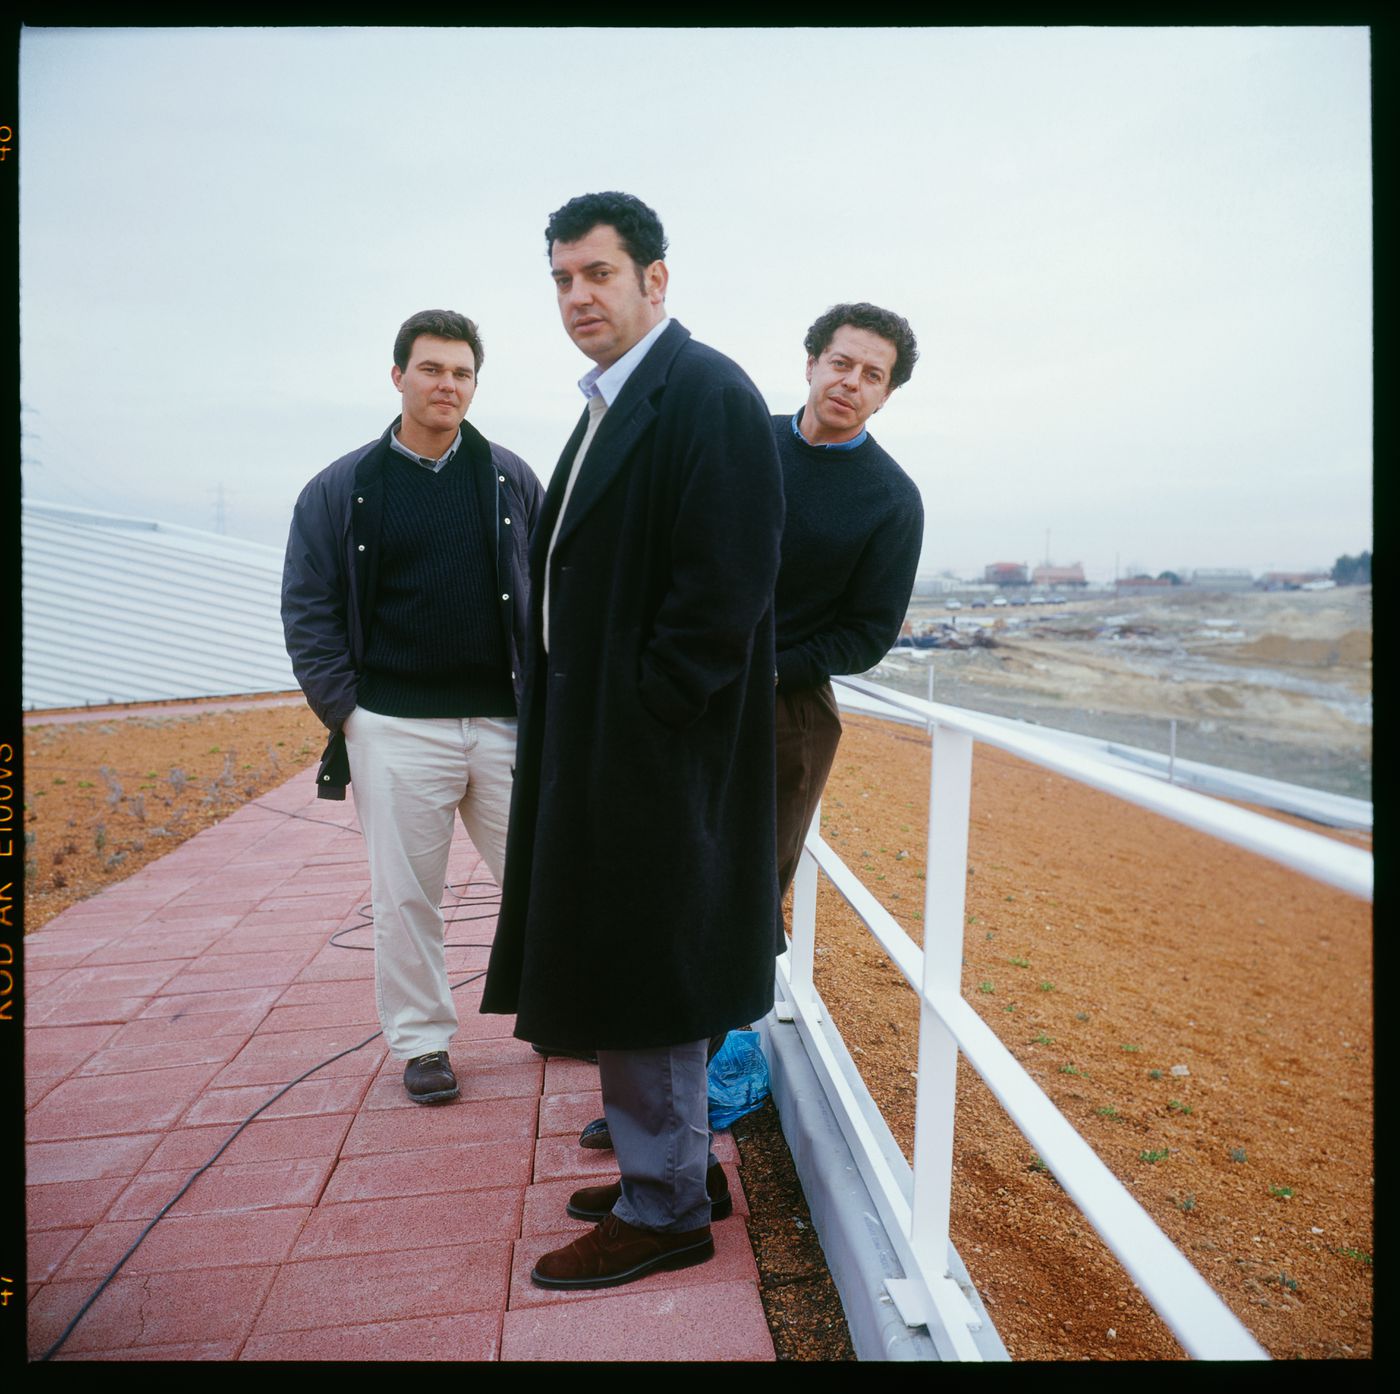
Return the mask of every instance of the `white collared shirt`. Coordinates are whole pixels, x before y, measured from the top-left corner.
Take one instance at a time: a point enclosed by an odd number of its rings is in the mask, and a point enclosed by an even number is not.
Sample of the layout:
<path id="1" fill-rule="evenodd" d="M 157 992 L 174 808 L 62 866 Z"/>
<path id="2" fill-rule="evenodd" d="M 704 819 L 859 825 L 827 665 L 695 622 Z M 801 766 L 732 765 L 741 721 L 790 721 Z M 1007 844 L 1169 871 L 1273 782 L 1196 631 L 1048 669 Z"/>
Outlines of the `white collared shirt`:
<path id="1" fill-rule="evenodd" d="M 579 381 L 578 386 L 589 403 L 590 423 L 571 464 L 564 493 L 546 554 L 544 593 L 542 607 L 542 630 L 543 646 L 547 654 L 549 648 L 551 587 L 550 578 L 554 548 L 589 446 L 604 413 L 618 397 L 626 382 L 669 323 L 669 316 L 664 318 L 619 359 L 607 368 L 594 367 Z M 601 399 L 603 407 L 596 409 L 593 404 L 596 399 Z"/>
<path id="2" fill-rule="evenodd" d="M 390 448 L 410 460 L 436 473 L 441 472 L 462 444 L 462 434 L 459 426 L 453 441 L 440 457 L 435 460 L 418 454 L 402 444 L 395 430 L 390 431 Z"/>
<path id="3" fill-rule="evenodd" d="M 619 359 L 607 368 L 594 367 L 577 383 L 585 399 L 601 394 L 608 407 L 612 406 L 628 379 L 669 324 L 669 316 L 663 316 L 662 320 Z"/>

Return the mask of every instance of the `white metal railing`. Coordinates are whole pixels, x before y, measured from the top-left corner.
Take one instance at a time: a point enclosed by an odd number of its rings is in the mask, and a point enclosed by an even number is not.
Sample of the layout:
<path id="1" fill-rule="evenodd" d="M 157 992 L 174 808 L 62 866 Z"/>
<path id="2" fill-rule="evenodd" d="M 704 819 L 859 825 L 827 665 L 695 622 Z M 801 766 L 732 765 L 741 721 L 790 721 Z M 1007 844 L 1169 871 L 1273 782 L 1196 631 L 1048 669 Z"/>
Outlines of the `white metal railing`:
<path id="1" fill-rule="evenodd" d="M 819 835 L 820 817 L 814 817 L 794 883 L 791 951 L 779 959 L 780 1018 L 793 1020 L 905 1271 L 904 1279 L 887 1281 L 888 1293 L 909 1326 L 926 1325 L 942 1359 L 980 1359 L 972 1336 L 980 1319 L 949 1271 L 949 1233 L 957 1055 L 962 1052 L 1188 1353 L 1196 1358 L 1265 1359 L 1268 1355 L 960 995 L 973 742 L 979 740 L 1264 856 L 1367 900 L 1372 896 L 1372 858 L 1364 851 L 1161 782 L 980 718 L 975 713 L 902 694 L 859 679 L 836 678 L 838 683 L 925 719 L 933 739 L 924 917 L 924 949 L 920 949 Z M 813 985 L 817 867 L 848 902 L 919 997 L 920 1019 L 913 1167 L 905 1162 Z"/>

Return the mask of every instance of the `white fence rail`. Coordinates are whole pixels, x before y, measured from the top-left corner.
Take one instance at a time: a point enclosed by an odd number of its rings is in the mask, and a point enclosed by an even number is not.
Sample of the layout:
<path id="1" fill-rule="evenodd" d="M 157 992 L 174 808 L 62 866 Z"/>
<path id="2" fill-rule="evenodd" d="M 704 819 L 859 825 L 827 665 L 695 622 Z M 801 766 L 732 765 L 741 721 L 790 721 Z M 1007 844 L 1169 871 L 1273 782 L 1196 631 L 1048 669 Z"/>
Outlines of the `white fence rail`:
<path id="1" fill-rule="evenodd" d="M 905 1278 L 887 1283 L 888 1293 L 909 1326 L 926 1325 L 942 1359 L 979 1359 L 972 1335 L 980 1319 L 949 1271 L 949 1233 L 957 1055 L 961 1051 L 1190 1356 L 1215 1359 L 1265 1359 L 1262 1348 L 960 995 L 973 743 L 976 739 L 1262 855 L 1367 900 L 1372 894 L 1372 858 L 1364 851 L 1133 773 L 985 720 L 968 711 L 914 698 L 858 679 L 834 680 L 925 719 L 933 735 L 923 946 L 921 950 L 820 836 L 815 818 L 794 883 L 792 951 L 779 960 L 780 1015 L 794 1021 L 904 1269 Z M 919 997 L 920 1010 L 914 1162 L 908 1166 L 835 1030 L 813 982 L 817 872 L 819 867 L 859 916 Z"/>

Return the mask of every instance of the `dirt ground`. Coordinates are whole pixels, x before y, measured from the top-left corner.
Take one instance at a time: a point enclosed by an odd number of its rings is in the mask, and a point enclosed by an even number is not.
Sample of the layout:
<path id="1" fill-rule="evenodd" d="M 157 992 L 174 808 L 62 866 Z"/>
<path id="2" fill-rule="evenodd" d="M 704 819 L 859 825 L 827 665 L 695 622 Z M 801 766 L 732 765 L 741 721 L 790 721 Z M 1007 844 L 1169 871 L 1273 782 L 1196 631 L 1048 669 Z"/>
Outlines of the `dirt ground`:
<path id="1" fill-rule="evenodd" d="M 1373 1064 L 1369 908 L 1261 860 L 982 747 L 975 756 L 964 992 L 1008 1047 L 1274 1356 L 1367 1356 L 1371 1350 Z M 304 708 L 272 707 L 25 728 L 28 928 L 119 879 L 315 760 L 323 736 Z M 1177 1357 L 1181 1351 L 979 1082 L 964 1069 L 960 1079 L 952 1235 L 1012 1356 L 1044 1359 Z M 852 717 L 823 806 L 823 834 L 917 939 L 920 935 L 929 750 L 922 733 Z M 911 1147 L 917 1022 L 912 995 L 828 886 L 820 894 L 818 982 L 897 1138 Z M 776 1125 L 756 1117 L 742 1137 L 746 1181 L 763 1196 L 751 1222 L 775 1341 L 784 1359 L 850 1358 L 795 1186 Z"/>
<path id="2" fill-rule="evenodd" d="M 1124 597 L 1087 597 L 1062 606 L 950 612 L 923 599 L 910 608 L 911 624 L 939 629 L 951 619 L 965 638 L 979 627 L 993 646 L 896 652 L 875 669 L 875 679 L 924 696 L 931 666 L 937 700 L 1163 752 L 1170 746 L 1169 723 L 1176 721 L 1177 756 L 1367 799 L 1371 798 L 1371 587 L 1316 592 L 1198 593 L 1189 587 Z"/>
<path id="3" fill-rule="evenodd" d="M 325 730 L 304 704 L 180 713 L 121 716 L 115 708 L 112 719 L 25 726 L 26 930 L 38 928 L 63 910 L 165 854 L 182 841 L 278 785 L 319 756 L 325 742 Z"/>
<path id="4" fill-rule="evenodd" d="M 975 754 L 964 952 L 963 994 L 1117 1176 L 1275 1358 L 1368 1356 L 1371 1352 L 1373 1087 L 1371 907 L 1267 861 L 980 745 Z M 967 1064 L 960 1063 L 952 1236 L 1007 1347 L 1016 1359 L 1180 1358 L 1180 1348 Z M 917 941 L 921 939 L 929 745 L 922 732 L 850 717 L 822 808 L 823 835 Z M 817 983 L 906 1156 L 912 1151 L 918 1027 L 913 995 L 835 892 L 823 884 L 818 903 Z"/>

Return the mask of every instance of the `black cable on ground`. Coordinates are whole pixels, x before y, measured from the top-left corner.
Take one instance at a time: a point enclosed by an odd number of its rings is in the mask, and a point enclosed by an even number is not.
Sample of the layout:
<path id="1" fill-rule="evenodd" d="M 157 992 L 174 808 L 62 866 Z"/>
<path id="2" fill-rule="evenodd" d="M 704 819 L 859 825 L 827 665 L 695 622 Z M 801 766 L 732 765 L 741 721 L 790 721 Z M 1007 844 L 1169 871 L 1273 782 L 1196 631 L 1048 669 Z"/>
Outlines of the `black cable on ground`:
<path id="1" fill-rule="evenodd" d="M 186 1193 L 198 1178 L 211 1167 L 250 1123 L 294 1087 L 324 1067 L 367 1046 L 384 1034 L 381 1030 L 313 1066 L 281 1088 L 241 1121 L 215 1152 L 189 1176 L 180 1188 L 149 1222 L 82 1305 L 57 1338 L 39 1358 L 40 1362 L 49 1361 L 64 1344 L 72 1332 L 155 1226 Z M 477 904 L 499 900 L 499 893 L 469 897 L 465 894 L 474 884 L 495 886 L 494 882 L 469 881 L 444 887 L 458 904 Z M 342 944 L 337 941 L 341 935 L 372 926 L 372 915 L 365 906 L 361 906 L 362 923 L 337 931 L 328 942 L 336 948 L 372 952 L 372 946 Z M 359 831 L 325 819 L 315 819 L 258 804 L 261 808 L 289 817 L 341 827 L 346 831 Z M 453 992 L 486 976 L 484 968 L 448 987 Z M 490 918 L 489 912 L 471 915 L 444 917 L 444 924 Z M 491 948 L 490 944 L 445 943 L 444 948 Z"/>

